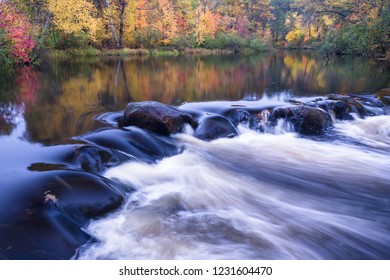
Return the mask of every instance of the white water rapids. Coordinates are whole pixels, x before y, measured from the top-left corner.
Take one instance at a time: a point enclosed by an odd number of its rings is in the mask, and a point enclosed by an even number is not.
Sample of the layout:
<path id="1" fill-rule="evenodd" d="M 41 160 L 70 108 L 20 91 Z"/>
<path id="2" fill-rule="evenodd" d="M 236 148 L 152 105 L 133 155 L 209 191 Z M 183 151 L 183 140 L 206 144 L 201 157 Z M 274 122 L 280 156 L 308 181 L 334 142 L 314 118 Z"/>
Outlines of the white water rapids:
<path id="1" fill-rule="evenodd" d="M 82 247 L 77 258 L 84 259 L 361 259 L 390 259 L 390 116 L 380 116 L 349 122 L 340 122 L 335 125 L 336 139 L 316 140 L 302 137 L 294 133 L 270 134 L 259 133 L 240 127 L 241 136 L 230 139 L 220 139 L 209 142 L 201 141 L 187 134 L 175 135 L 184 143 L 185 149 L 183 153 L 160 161 L 156 164 L 129 162 L 108 170 L 103 176 L 122 182 L 135 188 L 122 208 L 104 218 L 91 222 L 86 230 L 99 241 Z"/>

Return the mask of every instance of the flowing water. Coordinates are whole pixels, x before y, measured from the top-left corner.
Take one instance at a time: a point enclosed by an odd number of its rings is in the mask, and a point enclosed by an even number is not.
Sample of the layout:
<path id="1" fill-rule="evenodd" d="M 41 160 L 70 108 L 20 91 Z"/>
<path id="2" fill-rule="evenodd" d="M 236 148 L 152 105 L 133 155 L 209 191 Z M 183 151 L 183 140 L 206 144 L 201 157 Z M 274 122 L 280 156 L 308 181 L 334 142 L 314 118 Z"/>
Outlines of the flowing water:
<path id="1" fill-rule="evenodd" d="M 185 144 L 185 151 L 179 155 L 164 159 L 152 165 L 138 162 L 129 162 L 109 170 L 103 175 L 132 186 L 137 190 L 130 195 L 124 207 L 108 217 L 91 223 L 87 230 L 102 241 L 83 250 L 80 258 L 93 259 L 343 259 L 368 258 L 381 259 L 390 257 L 390 176 L 390 115 L 366 120 L 337 124 L 338 133 L 349 138 L 352 131 L 358 130 L 357 143 L 317 141 L 300 137 L 293 133 L 271 134 L 260 134 L 241 127 L 241 136 L 231 139 L 221 139 L 210 142 L 198 140 L 190 135 L 175 135 Z"/>
<path id="2" fill-rule="evenodd" d="M 103 171 L 100 175 L 125 187 L 125 201 L 119 209 L 89 222 L 82 229 L 94 238 L 79 248 L 72 258 L 79 259 L 390 259 L 390 115 L 380 115 L 346 121 L 334 120 L 333 127 L 328 134 L 317 136 L 301 136 L 283 122 L 265 133 L 250 129 L 244 124 L 238 126 L 238 137 L 203 141 L 194 137 L 192 128 L 158 141 L 150 134 L 151 143 L 170 143 L 180 152 L 150 160 L 135 156 Z M 243 100 L 266 107 L 270 104 L 284 104 L 290 98 L 319 96 L 331 93 L 371 93 L 390 86 L 390 66 L 368 60 L 326 61 L 310 53 L 278 53 L 269 56 L 246 58 L 226 57 L 149 60 L 113 61 L 83 65 L 88 71 L 70 69 L 72 78 L 64 75 L 54 81 L 44 77 L 39 79 L 40 91 L 31 95 L 21 94 L 2 108 L 4 123 L 0 140 L 0 148 L 8 160 L 3 160 L 3 174 L 11 174 L 11 170 L 22 169 L 34 161 L 27 154 L 25 146 L 30 145 L 37 157 L 35 150 L 54 148 L 60 144 L 73 144 L 88 136 L 92 132 L 113 124 L 113 120 L 128 101 L 156 100 L 170 104 L 179 105 L 185 102 L 196 109 L 199 101 Z M 8 149 L 12 145 L 19 145 L 22 151 L 12 160 Z M 203 109 L 209 104 L 216 108 L 224 102 L 199 103 Z M 366 67 L 358 74 L 350 73 L 360 69 L 363 62 Z M 377 80 L 371 81 L 370 75 L 376 76 Z M 20 98 L 31 98 L 20 102 Z M 52 116 L 47 121 L 44 116 Z"/>

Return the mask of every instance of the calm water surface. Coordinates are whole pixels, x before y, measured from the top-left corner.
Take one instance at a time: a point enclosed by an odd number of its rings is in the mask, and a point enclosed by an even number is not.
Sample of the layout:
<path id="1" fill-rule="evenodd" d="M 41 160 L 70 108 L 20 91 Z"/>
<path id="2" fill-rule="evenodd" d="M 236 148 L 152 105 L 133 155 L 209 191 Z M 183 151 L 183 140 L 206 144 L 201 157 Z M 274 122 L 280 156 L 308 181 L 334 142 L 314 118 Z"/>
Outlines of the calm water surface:
<path id="1" fill-rule="evenodd" d="M 240 125 L 238 137 L 207 142 L 193 138 L 190 128 L 185 133 L 154 141 L 172 141 L 173 145 L 179 145 L 184 152 L 160 159 L 153 163 L 141 159 L 128 161 L 104 171 L 100 175 L 128 187 L 125 202 L 120 209 L 104 218 L 95 220 L 82 227 L 83 231 L 94 237 L 97 242 L 87 244 L 78 249 L 73 258 L 90 259 L 390 259 L 390 120 L 390 116 L 383 115 L 348 121 L 336 121 L 330 137 L 320 138 L 301 137 L 285 127 L 263 134 Z M 52 162 L 65 144 L 75 145 L 84 139 L 92 139 L 89 134 L 111 125 L 116 112 L 123 110 L 128 102 L 150 100 L 178 106 L 186 103 L 216 101 L 246 101 L 261 104 L 268 102 L 281 103 L 288 99 L 325 96 L 331 93 L 374 93 L 390 86 L 390 65 L 385 62 L 362 58 L 345 57 L 328 60 L 311 52 L 279 52 L 271 54 L 248 56 L 177 57 L 161 58 L 95 58 L 56 62 L 38 69 L 24 67 L 15 78 L 0 81 L 0 194 L 8 194 L 7 185 L 22 172 L 30 172 L 35 163 Z M 0 248 L 0 258 L 7 258 L 7 251 Z M 384 92 L 380 96 L 385 103 L 389 100 Z M 8 225 L 0 220 L 0 229 Z M 135 129 L 130 130 L 133 134 L 142 133 Z"/>
<path id="2" fill-rule="evenodd" d="M 0 92 L 0 134 L 9 135 L 20 121 L 25 121 L 25 136 L 29 141 L 47 144 L 64 143 L 74 136 L 84 133 L 94 128 L 93 118 L 102 112 L 122 110 L 129 101 L 155 100 L 168 104 L 179 105 L 185 102 L 225 100 L 257 100 L 265 96 L 311 96 L 326 95 L 330 93 L 372 93 L 383 88 L 390 88 L 390 68 L 389 64 L 368 59 L 347 57 L 328 60 L 311 52 L 277 52 L 279 53 L 244 57 L 234 56 L 154 58 L 137 58 L 121 59 L 111 58 L 68 61 L 42 66 L 42 72 L 36 69 L 22 68 L 14 80 L 2 81 Z"/>

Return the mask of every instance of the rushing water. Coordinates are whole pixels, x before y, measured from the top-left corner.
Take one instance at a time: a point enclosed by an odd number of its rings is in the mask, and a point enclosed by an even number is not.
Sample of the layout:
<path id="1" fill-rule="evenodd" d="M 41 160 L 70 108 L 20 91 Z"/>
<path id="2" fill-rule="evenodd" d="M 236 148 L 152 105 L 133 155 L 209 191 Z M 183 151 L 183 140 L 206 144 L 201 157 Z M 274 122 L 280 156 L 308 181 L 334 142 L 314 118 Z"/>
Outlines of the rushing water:
<path id="1" fill-rule="evenodd" d="M 271 134 L 260 134 L 241 127 L 241 135 L 233 139 L 221 139 L 210 142 L 198 140 L 189 135 L 176 135 L 185 145 L 185 151 L 177 156 L 166 158 L 153 165 L 137 162 L 126 163 L 106 171 L 105 176 L 129 184 L 136 189 L 122 209 L 106 218 L 91 223 L 86 229 L 102 241 L 82 251 L 81 258 L 94 259 L 286 259 L 390 258 L 390 176 L 390 115 L 346 124 L 338 124 L 338 132 L 349 138 L 352 129 L 362 132 L 357 136 L 362 143 L 368 143 L 371 149 L 345 143 L 315 141 L 299 137 L 295 133 Z"/>
<path id="2" fill-rule="evenodd" d="M 156 136 L 135 128 L 117 132 L 114 120 L 129 101 L 157 100 L 164 103 L 178 105 L 200 112 L 225 106 L 269 107 L 286 104 L 289 99 L 309 100 L 332 93 L 371 93 L 390 86 L 390 67 L 384 63 L 365 59 L 344 58 L 328 61 L 311 53 L 278 53 L 270 55 L 249 57 L 225 57 L 110 60 L 59 63 L 45 72 L 28 73 L 24 80 L 18 80 L 6 90 L 16 95 L 2 101 L 0 137 L 3 194 L 9 194 L 10 177 L 35 171 L 39 162 L 39 173 L 54 172 L 60 154 L 68 147 L 87 142 L 113 148 L 106 143 L 124 145 L 118 139 L 124 133 L 132 133 L 131 144 L 141 150 L 120 150 L 120 154 L 130 156 L 99 174 L 118 185 L 126 198 L 120 208 L 102 217 L 97 217 L 82 226 L 82 230 L 94 238 L 74 252 L 73 258 L 82 259 L 390 259 L 390 115 L 369 116 L 346 121 L 334 120 L 332 130 L 321 136 L 303 136 L 295 133 L 291 127 L 282 122 L 265 133 L 253 130 L 244 124 L 238 126 L 239 136 L 206 141 L 196 139 L 190 126 L 183 132 L 166 137 Z M 45 191 L 45 203 L 51 199 L 58 207 L 57 197 Z M 4 241 L 1 231 L 7 224 L 0 214 L 0 243 Z M 384 91 L 378 95 L 387 106 L 388 98 Z M 7 249 L 0 247 L 0 258 L 7 258 Z M 162 152 L 163 146 L 171 150 Z M 230 100 L 227 106 L 222 100 Z M 145 144 L 149 148 L 138 148 Z"/>

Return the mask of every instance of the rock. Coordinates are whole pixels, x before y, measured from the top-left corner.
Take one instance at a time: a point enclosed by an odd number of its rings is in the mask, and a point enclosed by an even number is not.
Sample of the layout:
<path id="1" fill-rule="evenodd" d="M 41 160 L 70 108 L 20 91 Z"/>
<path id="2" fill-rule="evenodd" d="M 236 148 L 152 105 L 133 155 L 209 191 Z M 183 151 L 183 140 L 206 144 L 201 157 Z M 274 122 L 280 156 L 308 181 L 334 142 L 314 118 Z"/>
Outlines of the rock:
<path id="1" fill-rule="evenodd" d="M 277 124 L 278 119 L 287 119 L 290 111 L 290 107 L 277 107 L 273 109 L 271 114 L 270 115 L 268 120 L 272 126 L 276 126 Z"/>
<path id="2" fill-rule="evenodd" d="M 376 95 L 383 103 L 385 105 L 389 106 L 390 104 L 390 88 L 383 88 L 375 93 L 375 97 Z"/>
<path id="3" fill-rule="evenodd" d="M 228 111 L 225 115 L 227 118 L 229 120 L 235 125 L 238 125 L 244 123 L 248 123 L 249 120 L 250 122 L 251 115 L 246 110 L 240 109 L 235 109 Z"/>
<path id="4" fill-rule="evenodd" d="M 130 159 L 122 153 L 116 152 L 113 150 L 97 146 L 91 145 L 80 145 L 75 148 L 71 158 L 70 157 L 70 162 L 78 167 L 83 170 L 91 173 L 100 174 L 109 167 L 114 166 L 124 161 Z"/>
<path id="5" fill-rule="evenodd" d="M 123 194 L 117 190 L 111 182 L 105 178 L 80 171 L 57 170 L 38 172 L 24 171 L 17 174 L 15 178 L 6 178 L 0 198 L 0 259 L 70 259 L 76 252 L 77 248 L 89 241 L 92 237 L 82 230 L 90 219 L 101 217 L 120 207 L 124 199 Z"/>
<path id="6" fill-rule="evenodd" d="M 120 163 L 125 160 L 124 154 L 130 159 L 134 159 L 149 163 L 152 163 L 163 158 L 175 155 L 181 152 L 181 147 L 176 139 L 155 134 L 134 126 L 121 129 L 104 129 L 95 131 L 87 134 L 81 137 L 77 138 L 80 141 L 88 142 L 103 148 L 102 150 L 98 149 L 98 150 L 88 148 L 83 150 L 81 164 L 83 169 L 92 167 L 96 169 L 97 168 L 92 166 L 97 164 L 98 171 L 100 166 L 104 168 L 107 164 L 115 163 L 118 159 Z M 109 158 L 107 152 L 104 152 L 104 148 L 112 153 L 113 157 Z M 104 165 L 100 165 L 102 161 Z"/>
<path id="7" fill-rule="evenodd" d="M 288 114 L 288 119 L 293 125 L 296 131 L 299 133 L 307 135 L 316 135 L 325 133 L 332 125 L 331 116 L 326 112 L 320 108 L 303 105 L 291 107 Z"/>
<path id="8" fill-rule="evenodd" d="M 182 131 L 186 123 L 190 124 L 193 128 L 197 126 L 191 115 L 180 111 L 177 109 L 158 102 L 150 101 L 146 101 L 144 102 L 133 102 L 128 104 L 124 111 L 124 116 L 120 123 L 120 126 L 136 126 L 157 133 L 157 134 L 168 135 Z"/>
<path id="9" fill-rule="evenodd" d="M 337 101 L 331 105 L 331 108 L 333 111 L 336 119 L 341 120 L 353 120 L 353 118 L 349 113 L 349 109 L 347 105 L 344 101 Z"/>
<path id="10" fill-rule="evenodd" d="M 345 103 L 348 108 L 347 113 L 353 113 L 357 114 L 360 118 L 363 118 L 367 116 L 366 110 L 365 110 L 363 105 L 357 101 L 352 97 L 347 95 L 332 94 L 328 96 L 329 100 L 341 101 Z"/>
<path id="11" fill-rule="evenodd" d="M 194 136 L 200 139 L 205 140 L 212 140 L 223 137 L 233 137 L 238 135 L 239 133 L 233 123 L 226 118 L 218 115 L 207 115 L 201 119 L 199 125 L 195 131 Z"/>

